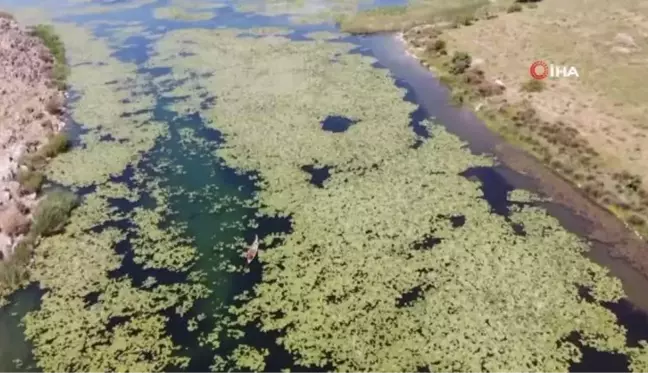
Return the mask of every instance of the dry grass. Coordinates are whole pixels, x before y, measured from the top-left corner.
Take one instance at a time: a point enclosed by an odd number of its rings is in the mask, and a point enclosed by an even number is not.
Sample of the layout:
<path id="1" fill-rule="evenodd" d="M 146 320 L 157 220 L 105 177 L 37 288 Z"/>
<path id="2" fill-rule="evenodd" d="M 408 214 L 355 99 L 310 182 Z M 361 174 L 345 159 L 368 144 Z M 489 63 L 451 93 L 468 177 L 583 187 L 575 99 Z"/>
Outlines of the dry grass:
<path id="1" fill-rule="evenodd" d="M 648 60 L 644 39 L 648 36 L 647 8 L 638 0 L 624 0 L 619 3 L 581 0 L 564 4 L 559 0 L 500 2 L 486 4 L 468 1 L 451 5 L 431 0 L 410 7 L 375 10 L 357 15 L 342 22 L 344 31 L 362 33 L 401 30 L 415 53 L 426 66 L 432 66 L 444 82 L 453 88 L 452 97 L 455 102 L 462 104 L 479 102 L 480 114 L 491 127 L 528 150 L 585 191 L 587 195 L 607 207 L 644 235 L 648 234 L 648 168 L 641 167 L 648 162 L 648 153 L 640 146 L 645 142 L 647 125 L 643 122 L 648 106 L 642 101 L 648 91 L 640 82 Z M 540 82 L 530 81 L 529 66 L 538 59 L 558 65 L 576 66 L 581 76 Z M 479 61 L 479 69 L 469 68 L 472 61 Z M 458 59 L 457 51 L 467 58 Z"/>
<path id="2" fill-rule="evenodd" d="M 537 80 L 532 78 L 528 78 L 530 79 L 528 80 L 522 84 L 521 89 L 522 91 L 529 92 L 539 92 L 543 91 L 546 87 L 546 82 L 543 80 Z"/>
<path id="3" fill-rule="evenodd" d="M 399 31 L 404 30 L 418 25 L 442 22 L 459 26 L 473 24 L 477 18 L 484 17 L 500 8 L 487 0 L 462 0 L 449 4 L 440 0 L 429 0 L 427 1 L 420 1 L 408 6 L 388 7 L 375 9 L 350 16 L 339 21 L 342 31 L 352 33 L 369 33 Z"/>
<path id="4" fill-rule="evenodd" d="M 645 41 L 648 31 L 648 8 L 642 7 L 640 0 L 625 0 L 618 2 L 577 0 L 565 3 L 557 0 L 546 0 L 532 11 L 504 15 L 497 19 L 481 23 L 478 27 L 449 30 L 447 37 L 454 46 L 484 60 L 486 72 L 502 80 L 509 88 L 505 94 L 509 102 L 519 102 L 525 95 L 523 88 L 529 77 L 528 67 L 534 60 L 541 59 L 558 64 L 573 65 L 579 69 L 579 78 L 552 79 L 544 91 L 535 93 L 532 102 L 539 118 L 550 123 L 560 122 L 563 126 L 574 129 L 587 143 L 601 154 L 599 170 L 586 163 L 573 165 L 578 174 L 566 170 L 571 179 L 594 179 L 588 191 L 605 204 L 611 205 L 637 225 L 640 217 L 646 218 L 645 199 L 636 189 L 643 189 L 648 181 L 648 153 L 644 146 L 648 128 L 644 121 L 648 106 L 644 98 L 648 96 L 648 89 L 639 79 L 648 66 L 648 52 Z M 616 176 L 619 169 L 640 178 L 639 185 L 628 186 L 625 178 Z M 580 146 L 573 150 L 580 153 Z"/>
<path id="5" fill-rule="evenodd" d="M 496 120 L 489 121 L 494 128 L 525 147 L 570 180 L 581 187 L 593 198 L 610 209 L 644 234 L 648 232 L 648 167 L 648 151 L 645 147 L 648 125 L 644 121 L 648 112 L 648 89 L 641 78 L 648 67 L 648 7 L 639 0 L 606 1 L 576 0 L 568 2 L 557 0 L 544 0 L 535 7 L 512 13 L 502 12 L 498 18 L 479 21 L 475 26 L 444 30 L 443 37 L 447 42 L 449 54 L 457 51 L 468 52 L 489 78 L 501 80 L 507 88 L 502 94 L 485 101 L 481 96 L 480 102 L 487 102 L 482 115 Z M 548 63 L 577 66 L 580 77 L 547 80 L 545 88 L 529 87 L 529 65 L 536 60 L 544 60 Z M 466 91 L 464 81 L 449 79 L 455 86 L 455 96 L 461 96 L 459 102 L 465 102 L 478 95 Z M 419 47 L 418 56 L 433 57 Z M 442 61 L 429 61 L 429 65 L 444 66 Z M 422 42 L 409 39 L 414 47 Z"/>

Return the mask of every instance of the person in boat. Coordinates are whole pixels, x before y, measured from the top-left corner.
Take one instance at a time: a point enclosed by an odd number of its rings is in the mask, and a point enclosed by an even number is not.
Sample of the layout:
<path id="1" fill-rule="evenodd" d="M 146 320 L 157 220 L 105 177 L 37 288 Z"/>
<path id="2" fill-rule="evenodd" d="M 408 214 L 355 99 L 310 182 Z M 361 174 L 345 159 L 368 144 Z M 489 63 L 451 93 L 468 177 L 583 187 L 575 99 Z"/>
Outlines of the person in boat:
<path id="1" fill-rule="evenodd" d="M 249 246 L 248 247 L 246 252 L 244 255 L 247 260 L 248 265 L 249 264 L 254 260 L 257 255 L 258 251 L 259 240 L 257 235 L 255 235 L 255 239 L 253 243 Z"/>

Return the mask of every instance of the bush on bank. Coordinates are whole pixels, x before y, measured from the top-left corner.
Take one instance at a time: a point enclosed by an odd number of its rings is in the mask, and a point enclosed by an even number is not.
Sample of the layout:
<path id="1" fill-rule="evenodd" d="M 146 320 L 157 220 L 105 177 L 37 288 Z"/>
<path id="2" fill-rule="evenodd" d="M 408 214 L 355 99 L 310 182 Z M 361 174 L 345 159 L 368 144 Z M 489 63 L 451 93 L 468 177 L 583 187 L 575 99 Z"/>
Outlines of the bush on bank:
<path id="1" fill-rule="evenodd" d="M 54 58 L 54 65 L 52 73 L 52 78 L 57 87 L 62 90 L 65 90 L 67 86 L 66 82 L 69 74 L 69 69 L 66 62 L 65 46 L 60 38 L 54 30 L 53 26 L 41 24 L 33 27 L 30 33 L 33 36 L 40 38 L 52 54 Z"/>
<path id="2" fill-rule="evenodd" d="M 34 213 L 34 221 L 29 232 L 18 243 L 14 248 L 11 256 L 0 261 L 0 308 L 4 300 L 2 297 L 7 295 L 24 285 L 29 279 L 29 270 L 28 266 L 31 259 L 32 251 L 39 237 L 54 234 L 60 232 L 68 222 L 71 213 L 78 203 L 78 198 L 74 193 L 63 190 L 55 190 L 47 194 L 37 207 Z"/>
<path id="3" fill-rule="evenodd" d="M 53 234 L 58 232 L 64 227 L 67 222 L 71 212 L 78 203 L 77 197 L 74 193 L 63 190 L 56 190 L 47 194 L 43 200 L 39 204 L 34 214 L 34 221 L 32 227 L 31 233 L 37 236 L 44 236 Z"/>

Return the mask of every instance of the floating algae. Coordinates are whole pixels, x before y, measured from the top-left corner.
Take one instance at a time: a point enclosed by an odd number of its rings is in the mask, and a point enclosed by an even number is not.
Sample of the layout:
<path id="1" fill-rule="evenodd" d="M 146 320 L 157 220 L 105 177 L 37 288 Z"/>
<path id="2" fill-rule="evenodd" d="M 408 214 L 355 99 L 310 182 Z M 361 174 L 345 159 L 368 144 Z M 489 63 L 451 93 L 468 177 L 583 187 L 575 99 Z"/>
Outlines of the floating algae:
<path id="1" fill-rule="evenodd" d="M 338 16 L 353 14 L 360 10 L 362 6 L 371 4 L 371 0 L 275 0 L 239 0 L 234 3 L 235 8 L 239 11 L 246 12 L 252 12 L 269 16 L 286 15 L 290 16 L 293 21 L 300 23 L 306 23 L 329 22 L 334 21 Z"/>
<path id="2" fill-rule="evenodd" d="M 256 170 L 260 176 L 259 203 L 266 212 L 292 216 L 294 232 L 262 257 L 264 281 L 255 287 L 254 295 L 232 311 L 240 324 L 259 322 L 263 331 L 281 330 L 280 342 L 302 366 L 335 366 L 338 370 L 411 371 L 419 369 L 492 371 L 505 370 L 564 371 L 582 356 L 576 345 L 564 340 L 575 330 L 581 335 L 581 343 L 599 350 L 629 353 L 634 370 L 643 368 L 645 350 L 626 348 L 625 329 L 617 324 L 614 314 L 598 304 L 582 301 L 577 286 L 588 286 L 597 301 L 615 301 L 624 295 L 619 282 L 582 255 L 588 247 L 540 208 L 523 206 L 511 212 L 511 219 L 523 221 L 527 236 L 518 236 L 504 217 L 491 213 L 478 184 L 459 175 L 468 168 L 493 165 L 490 158 L 472 155 L 462 142 L 436 125 L 429 128 L 431 137 L 414 150 L 409 115 L 416 108 L 405 100 L 387 72 L 371 68 L 372 58 L 346 54 L 353 45 L 318 41 L 292 42 L 283 37 L 237 38 L 237 31 L 185 30 L 170 32 L 156 44 L 156 54 L 149 63 L 153 66 L 171 66 L 175 76 L 185 79 L 176 91 L 186 105 L 199 110 L 198 92 L 218 97 L 209 124 L 221 131 L 228 144 L 217 152 L 231 165 L 246 170 Z M 239 368 L 260 369 L 263 351 L 242 345 L 231 358 Z M 301 167 L 309 164 L 325 164 L 336 169 L 321 189 L 310 184 Z M 342 135 L 321 131 L 320 122 L 331 114 L 358 120 Z M 431 235 L 441 240 L 430 250 L 412 250 L 416 242 Z M 416 290 L 421 297 L 400 307 L 400 299 Z M 457 229 L 447 216 L 464 216 L 463 224 Z M 214 367 L 226 366 L 222 356 L 215 357 Z M 185 58 L 172 58 L 180 51 L 191 52 Z M 194 92 L 199 75 L 201 88 Z M 328 63 L 334 55 L 339 63 Z"/>
<path id="3" fill-rule="evenodd" d="M 189 9 L 206 9 L 221 8 L 227 6 L 227 2 L 222 0 L 170 0 L 168 5 L 179 7 L 183 7 Z"/>
<path id="4" fill-rule="evenodd" d="M 138 168 L 144 152 L 149 151 L 158 140 L 168 135 L 168 127 L 152 120 L 150 112 L 155 103 L 155 95 L 137 75 L 135 65 L 122 63 L 110 56 L 113 52 L 104 41 L 93 38 L 87 29 L 69 25 L 57 25 L 68 45 L 72 71 L 69 83 L 82 95 L 73 105 L 72 117 L 89 131 L 81 134 L 81 145 L 51 164 L 48 176 L 61 184 L 77 186 L 96 185 L 72 214 L 64 233 L 42 239 L 35 249 L 30 278 L 46 291 L 39 309 L 28 313 L 24 319 L 26 338 L 33 343 L 33 351 L 38 367 L 46 371 L 160 371 L 172 367 L 183 368 L 189 361 L 167 333 L 170 314 L 185 315 L 193 306 L 195 301 L 210 294 L 197 272 L 186 273 L 184 282 L 159 281 L 150 275 L 141 287 L 136 287 L 127 269 L 122 271 L 128 255 L 117 247 L 130 247 L 135 266 L 175 271 L 187 269 L 196 260 L 196 253 L 190 242 L 182 234 L 182 226 L 174 225 L 169 220 L 168 191 L 160 189 L 161 181 Z M 112 176 L 121 176 L 129 168 L 136 168 L 132 178 L 123 183 L 107 180 Z M 119 204 L 140 202 L 144 196 L 149 205 L 125 211 Z M 106 134 L 122 141 L 106 142 L 100 140 Z M 125 118 L 124 111 L 137 113 Z"/>
<path id="5" fill-rule="evenodd" d="M 130 38 L 134 36 L 141 38 L 153 39 L 157 37 L 156 33 L 151 31 L 148 26 L 139 22 L 125 22 L 113 21 L 109 22 L 105 21 L 99 21 L 101 22 L 92 23 L 86 26 L 92 26 L 104 28 L 110 32 L 109 37 L 110 45 L 114 47 L 123 47 L 125 42 Z"/>
<path id="6" fill-rule="evenodd" d="M 111 278 L 108 273 L 120 267 L 122 258 L 114 250 L 115 245 L 123 239 L 124 232 L 116 228 L 107 228 L 98 233 L 90 233 L 83 228 L 90 224 L 97 226 L 104 222 L 102 214 L 97 213 L 98 209 L 83 204 L 75 211 L 65 234 L 45 239 L 36 249 L 32 278 L 48 291 L 39 310 L 31 312 L 25 317 L 26 335 L 34 345 L 34 354 L 41 368 L 48 371 L 89 370 L 93 371 L 118 370 L 161 370 L 170 364 L 181 365 L 186 361 L 182 357 L 173 355 L 177 349 L 166 334 L 165 318 L 160 315 L 161 311 L 192 301 L 194 284 L 159 285 L 151 290 L 136 289 L 127 278 Z M 86 297 L 94 293 L 99 294 L 96 303 L 87 304 Z"/>
<path id="7" fill-rule="evenodd" d="M 34 354 L 40 367 L 48 371 L 89 370 L 94 371 L 160 371 L 172 366 L 183 367 L 189 359 L 178 354 L 178 348 L 167 334 L 168 309 L 181 315 L 187 313 L 196 299 L 205 297 L 210 291 L 198 282 L 200 276 L 189 274 L 185 283 L 156 284 L 155 278 L 149 278 L 142 287 L 136 288 L 128 277 L 114 277 L 113 272 L 122 266 L 123 256 L 114 251 L 118 244 L 128 239 L 126 230 L 105 225 L 109 221 L 128 219 L 136 224 L 131 230 L 135 237 L 130 240 L 137 259 L 142 257 L 143 268 L 186 269 L 195 257 L 193 248 L 180 238 L 180 231 L 175 225 L 162 230 L 157 224 L 163 219 L 153 214 L 171 210 L 165 204 L 165 192 L 156 189 L 157 182 L 145 182 L 148 193 L 154 197 L 155 208 L 151 210 L 137 209 L 128 214 L 118 213 L 108 200 L 115 198 L 134 199 L 133 192 L 113 185 L 107 186 L 100 185 L 96 192 L 85 197 L 84 203 L 75 210 L 65 234 L 44 239 L 36 249 L 32 278 L 48 291 L 39 310 L 30 313 L 25 317 L 26 335 L 34 344 Z M 149 257 L 151 243 L 156 245 L 155 252 Z"/>
<path id="8" fill-rule="evenodd" d="M 167 19 L 185 21 L 193 21 L 208 20 L 215 17 L 216 13 L 213 11 L 193 11 L 186 9 L 178 7 L 159 7 L 154 10 L 154 17 L 158 19 Z"/>
<path id="9" fill-rule="evenodd" d="M 57 24 L 57 30 L 65 41 L 72 70 L 69 80 L 74 89 L 81 97 L 72 104 L 72 118 L 90 131 L 80 135 L 81 145 L 54 159 L 50 164 L 47 171 L 48 178 L 64 185 L 83 186 L 105 181 L 111 176 L 117 176 L 130 164 L 135 164 L 141 157 L 141 153 L 152 148 L 157 138 L 165 133 L 164 124 L 150 120 L 152 116 L 151 112 L 155 105 L 155 95 L 140 81 L 135 64 L 122 63 L 110 55 L 115 51 L 110 49 L 106 42 L 95 38 L 88 29 L 68 24 Z M 110 135 L 117 140 L 108 142 L 100 140 L 105 135 Z M 139 113 L 125 117 L 123 113 Z"/>
<path id="10" fill-rule="evenodd" d="M 151 268 L 166 268 L 175 271 L 182 272 L 188 270 L 193 263 L 197 253 L 190 240 L 182 237 L 183 229 L 173 226 L 165 229 L 159 226 L 166 220 L 164 216 L 155 211 L 141 208 L 136 208 L 133 215 L 133 222 L 136 227 L 135 232 L 142 232 L 139 237 L 134 238 L 132 241 L 134 245 L 135 263 L 142 265 L 144 269 Z"/>
<path id="11" fill-rule="evenodd" d="M 331 40 L 338 39 L 344 36 L 344 34 L 326 31 L 318 31 L 316 32 L 312 32 L 308 33 L 305 35 L 307 38 L 319 40 Z"/>
<path id="12" fill-rule="evenodd" d="M 71 0 L 70 3 L 75 2 L 79 5 L 82 4 L 90 4 L 86 6 L 76 7 L 66 10 L 65 15 L 78 15 L 89 14 L 108 13 L 136 9 L 146 5 L 155 4 L 159 0 L 135 0 L 121 1 L 117 3 L 110 3 L 103 5 L 92 5 L 97 2 L 93 0 Z"/>

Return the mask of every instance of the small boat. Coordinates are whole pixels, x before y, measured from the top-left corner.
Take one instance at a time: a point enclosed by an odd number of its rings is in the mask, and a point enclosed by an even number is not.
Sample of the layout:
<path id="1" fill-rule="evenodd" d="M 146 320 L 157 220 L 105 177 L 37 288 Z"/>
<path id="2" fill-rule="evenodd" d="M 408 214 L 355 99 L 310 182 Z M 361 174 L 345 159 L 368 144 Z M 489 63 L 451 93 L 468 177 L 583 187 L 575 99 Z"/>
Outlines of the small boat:
<path id="1" fill-rule="evenodd" d="M 249 264 L 254 260 L 257 255 L 258 251 L 259 240 L 257 235 L 255 235 L 255 239 L 253 243 L 249 246 L 248 247 L 246 252 L 244 255 L 247 260 L 248 265 Z"/>

